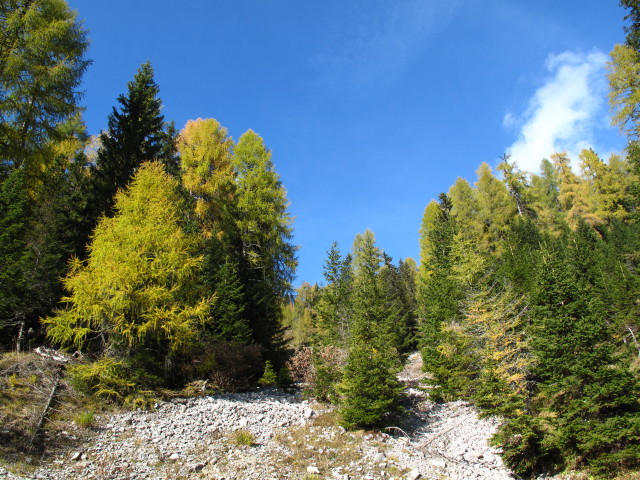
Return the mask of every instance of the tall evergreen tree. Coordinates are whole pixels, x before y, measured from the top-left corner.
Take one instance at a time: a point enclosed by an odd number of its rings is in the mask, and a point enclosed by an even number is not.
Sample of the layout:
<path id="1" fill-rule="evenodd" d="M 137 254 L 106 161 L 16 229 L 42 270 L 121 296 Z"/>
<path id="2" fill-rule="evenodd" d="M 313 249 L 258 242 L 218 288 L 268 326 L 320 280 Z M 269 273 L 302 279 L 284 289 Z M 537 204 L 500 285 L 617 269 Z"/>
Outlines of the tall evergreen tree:
<path id="1" fill-rule="evenodd" d="M 240 277 L 246 292 L 246 314 L 253 333 L 253 339 L 271 351 L 278 345 L 281 328 L 281 300 L 291 292 L 291 284 L 297 264 L 295 253 L 297 249 L 291 242 L 293 233 L 292 220 L 287 210 L 288 204 L 286 193 L 271 159 L 271 153 L 266 147 L 261 137 L 250 130 L 241 136 L 235 147 L 232 161 L 236 178 L 234 216 L 241 256 Z"/>
<path id="2" fill-rule="evenodd" d="M 208 329 L 217 339 L 241 344 L 249 344 L 251 340 L 251 330 L 245 314 L 245 291 L 240 278 L 237 264 L 231 261 L 220 262 L 216 260 L 216 255 L 209 254 L 206 258 L 204 272 L 206 277 L 205 282 L 216 295 L 210 309 L 211 320 L 208 325 Z"/>
<path id="3" fill-rule="evenodd" d="M 622 466 L 629 468 L 638 466 L 638 445 L 636 440 L 640 434 L 640 403 L 638 399 L 639 386 L 637 378 L 615 359 L 612 339 L 610 310 L 603 296 L 606 292 L 604 270 L 603 243 L 587 224 L 581 220 L 576 231 L 558 239 L 547 239 L 534 296 L 532 348 L 535 359 L 533 377 L 537 386 L 529 415 L 535 416 L 539 449 L 532 457 L 536 458 L 540 465 L 558 469 L 570 461 L 587 466 L 602 474 Z M 519 468 L 519 462 L 527 460 L 509 456 L 514 468 Z M 509 451 L 518 447 L 522 440 L 510 444 L 506 438 Z"/>
<path id="4" fill-rule="evenodd" d="M 630 21 L 630 25 L 624 27 L 624 30 L 627 35 L 625 43 L 638 52 L 640 52 L 640 5 L 638 0 L 620 0 L 619 5 L 630 10 L 624 18 Z"/>
<path id="5" fill-rule="evenodd" d="M 351 257 L 350 253 L 342 257 L 337 242 L 333 242 L 329 251 L 323 267 L 323 274 L 327 283 L 320 292 L 317 308 L 318 312 L 316 330 L 316 341 L 320 344 L 330 344 L 345 348 L 348 344 L 352 314 L 351 303 L 352 287 L 353 287 Z"/>
<path id="6" fill-rule="evenodd" d="M 29 229 L 30 201 L 26 194 L 24 170 L 14 170 L 6 180 L 0 184 L 0 256 L 3 266 L 0 272 L 0 330 L 4 339 L 1 343 L 6 345 L 8 339 L 17 341 L 17 348 L 20 349 L 21 339 L 29 325 L 31 299 L 28 294 L 32 285 L 28 274 L 29 268 L 33 263 L 33 257 L 27 243 L 27 233 Z"/>
<path id="7" fill-rule="evenodd" d="M 416 323 L 415 288 L 414 278 L 405 266 L 404 262 L 400 260 L 397 266 L 392 263 L 392 258 L 383 253 L 384 263 L 379 272 L 380 293 L 383 297 L 388 314 L 386 321 L 387 328 L 392 339 L 392 346 L 402 355 L 408 354 L 414 347 Z"/>
<path id="8" fill-rule="evenodd" d="M 243 283 L 242 258 L 239 235 L 235 223 L 236 202 L 235 195 L 235 176 L 232 164 L 233 141 L 228 135 L 227 130 L 214 119 L 198 119 L 194 121 L 188 121 L 178 138 L 177 146 L 180 156 L 182 185 L 195 204 L 193 208 L 206 257 L 203 272 L 204 282 L 217 298 L 211 308 L 211 333 L 220 340 L 244 344 L 251 343 L 252 334 L 247 315 L 247 302 L 248 286 Z"/>
<path id="9" fill-rule="evenodd" d="M 373 233 L 368 230 L 362 235 L 358 235 L 354 243 L 354 257 L 358 259 L 358 268 L 356 272 L 353 305 L 354 316 L 347 360 L 343 373 L 343 380 L 338 389 L 341 395 L 341 406 L 340 410 L 343 425 L 348 428 L 378 426 L 383 424 L 387 415 L 398 410 L 402 387 L 396 376 L 399 365 L 398 355 L 393 346 L 386 323 L 388 313 L 379 286 L 377 275 L 382 260 L 380 250 L 376 247 Z"/>
<path id="10" fill-rule="evenodd" d="M 119 109 L 114 107 L 108 119 L 108 129 L 100 135 L 101 146 L 98 151 L 96 163 L 93 173 L 95 186 L 94 200 L 97 210 L 94 215 L 96 219 L 102 214 L 112 215 L 115 192 L 126 187 L 137 169 L 143 162 L 154 160 L 162 162 L 169 173 L 173 174 L 177 173 L 177 162 L 175 148 L 175 128 L 171 125 L 167 125 L 161 112 L 161 101 L 158 97 L 159 88 L 154 79 L 154 73 L 151 64 L 147 62 L 141 66 L 132 81 L 128 83 L 128 91 L 126 95 L 120 95 L 117 100 L 120 105 Z"/>
<path id="11" fill-rule="evenodd" d="M 445 194 L 441 194 L 438 202 L 432 201 L 427 205 L 423 218 L 421 232 L 421 258 L 418 294 L 418 306 L 420 314 L 422 353 L 425 369 L 431 372 L 437 370 L 440 360 L 438 347 L 443 326 L 459 314 L 462 291 L 459 285 L 454 279 L 452 273 L 453 261 L 451 251 L 455 234 L 457 233 L 457 226 L 451 211 L 452 207 L 449 197 Z"/>
<path id="12" fill-rule="evenodd" d="M 51 314 L 64 292 L 60 279 L 66 274 L 68 258 L 81 250 L 78 240 L 78 225 L 82 226 L 81 209 L 84 198 L 78 190 L 78 181 L 81 177 L 82 154 L 78 154 L 77 161 L 65 158 L 73 153 L 75 142 L 68 142 L 71 150 L 57 146 L 60 153 L 36 186 L 29 172 L 24 168 L 15 169 L 1 185 L 0 190 L 0 224 L 2 228 L 2 245 L 6 248 L 0 248 L 0 261 L 5 269 L 0 289 L 0 324 L 14 325 L 4 332 L 4 340 L 0 342 L 6 346 L 13 341 L 18 349 L 26 347 L 25 341 L 28 333 L 29 341 L 42 341 L 42 333 L 39 318 Z"/>

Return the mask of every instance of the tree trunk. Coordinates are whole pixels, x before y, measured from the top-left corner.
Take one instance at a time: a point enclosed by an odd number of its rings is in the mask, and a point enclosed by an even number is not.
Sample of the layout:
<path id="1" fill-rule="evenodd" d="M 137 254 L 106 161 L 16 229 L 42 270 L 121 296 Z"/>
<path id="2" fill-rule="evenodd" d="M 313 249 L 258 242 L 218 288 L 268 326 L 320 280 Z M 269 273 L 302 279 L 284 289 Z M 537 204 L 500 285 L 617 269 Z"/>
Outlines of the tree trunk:
<path id="1" fill-rule="evenodd" d="M 23 319 L 20 323 L 20 326 L 18 336 L 16 342 L 16 352 L 19 353 L 21 352 L 21 345 L 24 332 L 25 321 Z"/>

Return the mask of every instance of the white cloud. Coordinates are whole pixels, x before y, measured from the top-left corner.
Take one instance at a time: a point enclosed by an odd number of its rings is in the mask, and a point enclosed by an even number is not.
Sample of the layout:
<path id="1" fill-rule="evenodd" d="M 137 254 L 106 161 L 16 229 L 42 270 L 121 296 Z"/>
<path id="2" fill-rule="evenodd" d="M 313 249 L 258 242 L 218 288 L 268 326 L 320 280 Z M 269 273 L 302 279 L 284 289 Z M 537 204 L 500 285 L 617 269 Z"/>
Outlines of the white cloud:
<path id="1" fill-rule="evenodd" d="M 550 74 L 544 85 L 539 88 L 530 100 L 527 110 L 520 116 L 508 112 L 503 119 L 504 127 L 519 128 L 518 138 L 506 151 L 521 169 L 533 172 L 538 171 L 541 160 L 556 152 L 568 152 L 570 158 L 575 159 L 583 148 L 594 147 L 594 131 L 603 127 L 606 114 L 603 107 L 606 96 L 606 87 L 603 67 L 608 58 L 602 52 L 596 51 L 586 54 L 567 51 L 561 54 L 548 56 L 546 67 Z"/>

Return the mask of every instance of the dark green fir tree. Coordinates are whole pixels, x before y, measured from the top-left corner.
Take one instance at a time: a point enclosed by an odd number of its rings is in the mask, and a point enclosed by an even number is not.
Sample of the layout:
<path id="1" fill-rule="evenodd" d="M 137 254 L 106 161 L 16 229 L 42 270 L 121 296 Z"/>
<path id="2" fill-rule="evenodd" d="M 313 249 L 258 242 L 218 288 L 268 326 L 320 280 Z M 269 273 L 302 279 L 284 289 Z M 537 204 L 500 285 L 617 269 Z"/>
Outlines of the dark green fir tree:
<path id="1" fill-rule="evenodd" d="M 154 79 L 154 74 L 152 65 L 148 62 L 143 64 L 135 75 L 133 81 L 129 82 L 127 94 L 118 96 L 119 108 L 114 107 L 108 119 L 108 129 L 100 135 L 101 146 L 98 151 L 96 164 L 93 170 L 95 188 L 96 220 L 102 213 L 111 216 L 115 193 L 127 186 L 137 168 L 145 161 L 157 160 L 163 163 L 167 172 L 175 176 L 178 170 L 175 142 L 176 133 L 173 125 L 167 125 L 161 112 L 162 103 L 158 96 L 159 88 Z"/>
<path id="2" fill-rule="evenodd" d="M 362 235 L 358 235 L 354 243 L 355 257 L 357 261 L 357 266 L 354 290 L 352 330 L 347 360 L 343 373 L 343 378 L 338 390 L 341 396 L 340 412 L 343 426 L 347 428 L 363 428 L 380 426 L 384 424 L 390 413 L 399 411 L 402 387 L 396 376 L 399 369 L 399 358 L 385 324 L 388 312 L 380 290 L 377 276 L 382 259 L 380 250 L 376 247 L 373 233 L 368 230 Z"/>

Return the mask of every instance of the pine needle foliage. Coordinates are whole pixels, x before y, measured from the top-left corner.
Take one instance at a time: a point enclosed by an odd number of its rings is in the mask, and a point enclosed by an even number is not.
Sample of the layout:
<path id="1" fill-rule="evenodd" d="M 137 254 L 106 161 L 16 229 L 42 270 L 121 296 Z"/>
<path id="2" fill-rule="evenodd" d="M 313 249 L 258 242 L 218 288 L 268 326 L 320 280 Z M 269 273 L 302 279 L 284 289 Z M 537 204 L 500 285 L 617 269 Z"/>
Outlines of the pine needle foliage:
<path id="1" fill-rule="evenodd" d="M 135 173 L 142 163 L 154 160 L 162 162 L 169 173 L 176 174 L 178 169 L 175 157 L 175 134 L 173 125 L 166 125 L 160 112 L 162 103 L 158 96 L 159 88 L 154 79 L 154 71 L 149 61 L 142 65 L 128 84 L 127 94 L 118 96 L 119 109 L 114 107 L 108 119 L 108 129 L 100 135 L 101 146 L 98 151 L 96 164 L 92 171 L 94 187 L 94 200 L 97 210 L 97 216 L 104 214 L 111 217 L 117 191 L 126 187 Z"/>
<path id="2" fill-rule="evenodd" d="M 178 210 L 180 199 L 177 193 L 177 182 L 167 174 L 161 164 L 152 162 L 141 165 L 128 189 L 120 192 L 116 198 L 114 218 L 102 218 L 93 236 L 88 261 L 73 260 L 69 273 L 63 281 L 70 294 L 64 299 L 70 307 L 45 320 L 48 337 L 56 343 L 80 348 L 89 346 L 103 351 L 108 348 L 130 348 L 141 345 L 166 354 L 185 348 L 192 343 L 207 316 L 208 306 L 206 299 L 198 298 L 197 278 L 203 259 L 194 254 L 197 243 L 181 229 Z"/>
<path id="3" fill-rule="evenodd" d="M 395 376 L 394 365 L 388 353 L 377 349 L 373 346 L 360 341 L 355 341 L 349 352 L 348 358 L 343 373 L 343 379 L 339 387 L 339 391 L 342 395 L 340 412 L 342 425 L 347 429 L 380 427 L 384 425 L 390 413 L 399 412 L 402 388 Z"/>
<path id="4" fill-rule="evenodd" d="M 388 314 L 377 276 L 382 259 L 382 253 L 375 245 L 375 238 L 372 232 L 368 230 L 362 235 L 357 235 L 354 244 L 354 262 L 356 266 L 353 306 L 354 315 L 347 359 L 343 370 L 342 381 L 338 386 L 340 397 L 340 412 L 343 426 L 350 429 L 357 428 L 379 427 L 385 423 L 389 414 L 400 410 L 400 402 L 403 388 L 396 376 L 399 369 L 399 356 L 393 345 L 393 338 L 387 324 Z"/>
<path id="5" fill-rule="evenodd" d="M 19 0 L 0 2 L 0 176 L 3 169 L 25 168 L 31 173 L 38 172 L 45 157 L 41 153 L 48 148 L 49 141 L 58 141 L 65 138 L 61 125 L 78 111 L 77 102 L 81 95 L 79 88 L 82 76 L 90 62 L 84 57 L 89 45 L 86 32 L 76 14 L 64 0 Z"/>

